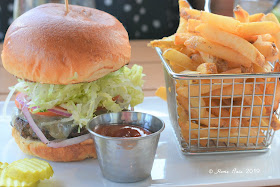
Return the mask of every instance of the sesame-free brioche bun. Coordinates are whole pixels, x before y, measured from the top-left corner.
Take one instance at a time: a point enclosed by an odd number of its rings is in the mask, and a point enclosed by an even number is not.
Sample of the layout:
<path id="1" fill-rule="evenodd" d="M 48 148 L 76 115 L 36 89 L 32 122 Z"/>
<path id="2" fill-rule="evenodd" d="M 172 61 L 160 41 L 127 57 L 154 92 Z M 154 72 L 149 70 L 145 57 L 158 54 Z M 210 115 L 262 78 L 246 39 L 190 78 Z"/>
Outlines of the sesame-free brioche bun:
<path id="1" fill-rule="evenodd" d="M 56 148 L 47 147 L 46 144 L 45 144 L 40 141 L 29 139 L 24 138 L 20 135 L 19 131 L 14 128 L 12 128 L 12 135 L 14 138 L 20 149 L 25 153 L 30 155 L 35 156 L 48 160 L 58 162 L 65 162 L 78 161 L 83 160 L 87 158 L 97 158 L 95 147 L 93 140 L 94 139 L 88 139 L 83 142 L 69 146 L 66 147 Z"/>
<path id="2" fill-rule="evenodd" d="M 4 68 L 10 73 L 21 79 L 35 82 L 51 84 L 67 84 L 85 82 L 90 82 L 98 79 L 109 73 L 117 70 L 129 62 L 131 53 L 131 49 L 127 32 L 123 26 L 116 18 L 109 14 L 99 10 L 79 6 L 69 5 L 69 12 L 67 13 L 64 4 L 44 4 L 33 9 L 22 15 L 13 22 L 9 28 L 5 37 L 2 54 L 2 60 Z"/>

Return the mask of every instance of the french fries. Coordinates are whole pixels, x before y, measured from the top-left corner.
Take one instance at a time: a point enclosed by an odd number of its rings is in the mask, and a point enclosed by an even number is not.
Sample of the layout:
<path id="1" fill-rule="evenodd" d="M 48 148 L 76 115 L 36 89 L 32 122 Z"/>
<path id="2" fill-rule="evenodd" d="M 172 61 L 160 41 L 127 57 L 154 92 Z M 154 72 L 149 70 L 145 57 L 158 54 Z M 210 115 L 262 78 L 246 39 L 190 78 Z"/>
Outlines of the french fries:
<path id="1" fill-rule="evenodd" d="M 167 101 L 166 87 L 165 89 L 165 87 L 161 87 L 159 88 L 158 88 L 155 94 L 157 96 L 166 101 Z"/>
<path id="2" fill-rule="evenodd" d="M 262 21 L 271 21 L 277 24 L 279 24 L 279 22 L 276 16 L 272 13 L 267 13 L 269 14 L 264 15 L 261 20 Z"/>
<path id="3" fill-rule="evenodd" d="M 238 131 L 228 133 L 230 132 L 227 130 L 223 129 L 219 131 L 216 129 L 210 129 L 210 131 L 206 128 L 200 127 L 196 124 L 191 122 L 191 139 L 194 139 L 192 144 L 197 144 L 199 138 L 200 139 L 200 143 L 202 146 L 206 146 L 207 142 L 208 134 L 209 133 L 210 137 L 208 137 L 217 141 L 218 141 L 219 138 L 219 143 L 222 143 L 227 142 L 228 139 L 230 143 L 238 143 Z M 248 128 L 240 128 L 239 140 L 239 144 L 247 144 L 247 140 L 250 143 L 256 143 L 257 139 L 258 129 L 253 128 L 250 130 L 250 134 L 249 134 Z M 181 132 L 186 141 L 188 142 L 189 138 L 189 130 L 190 130 L 189 126 L 189 122 L 188 121 L 184 123 L 180 121 L 180 125 L 182 128 Z M 260 131 L 259 134 L 258 144 L 262 143 L 264 139 L 265 135 Z M 250 138 L 248 139 L 248 134 Z"/>
<path id="4" fill-rule="evenodd" d="M 201 21 L 196 19 L 188 19 L 188 27 L 187 28 L 188 32 L 193 32 L 193 33 L 197 32 L 195 28 L 201 24 Z"/>
<path id="5" fill-rule="evenodd" d="M 217 89 L 212 91 L 212 96 L 219 96 L 223 98 L 223 99 L 236 98 L 236 97 L 238 98 L 242 97 L 244 90 L 244 95 L 252 95 L 254 91 L 253 89 L 253 85 L 251 84 L 245 84 L 245 88 L 243 85 L 244 84 L 237 84 L 233 85 L 232 87 L 232 85 L 221 87 L 221 89 Z"/>
<path id="6" fill-rule="evenodd" d="M 236 18 L 238 20 L 241 22 L 249 22 L 249 13 L 242 8 L 242 7 L 238 5 L 233 11 Z"/>
<path id="7" fill-rule="evenodd" d="M 250 60 L 250 63 L 246 64 L 241 64 L 244 66 L 248 67 L 252 64 L 251 63 L 255 63 L 260 66 L 261 66 L 265 63 L 265 59 L 264 57 L 251 43 L 244 39 L 231 33 L 225 32 L 217 28 L 213 27 L 212 27 L 208 24 L 202 24 L 196 28 L 196 32 L 197 31 L 206 39 L 220 44 L 229 48 L 231 47 L 233 50 L 238 52 L 243 56 Z"/>
<path id="8" fill-rule="evenodd" d="M 219 120 L 218 117 L 213 114 L 211 114 L 205 109 L 200 109 L 202 110 L 196 109 L 191 109 L 191 112 L 190 112 L 192 116 L 190 117 L 195 118 L 195 121 L 199 122 L 203 125 L 207 127 L 210 123 L 210 126 L 215 127 L 222 127 L 229 126 L 230 121 L 228 120 L 230 119 L 223 119 Z M 186 112 L 189 112 L 190 110 L 187 104 L 188 102 L 188 100 L 180 95 L 178 95 L 177 98 L 178 103 L 183 107 Z M 191 107 L 199 108 L 199 100 L 197 99 L 192 99 L 191 101 L 190 99 L 191 105 Z M 205 107 L 206 105 L 202 99 L 200 107 L 203 106 Z M 233 131 L 235 131 L 235 129 L 230 129 Z"/>
<path id="9" fill-rule="evenodd" d="M 240 55 L 235 51 L 231 49 L 224 46 L 220 45 L 216 43 L 211 42 L 200 36 L 191 36 L 186 40 L 184 44 L 188 47 L 192 48 L 192 49 L 204 52 L 218 57 L 224 59 L 228 61 L 231 61 L 236 64 L 234 67 L 237 67 L 241 65 L 248 67 L 252 64 L 251 63 L 248 59 L 243 56 Z M 234 56 L 237 58 L 232 58 L 230 57 Z"/>
<path id="10" fill-rule="evenodd" d="M 190 19 L 195 19 L 199 20 L 200 16 L 201 16 L 201 12 L 197 10 L 193 9 L 185 8 L 181 9 L 180 10 L 180 16 L 185 19 L 187 20 Z"/>
<path id="11" fill-rule="evenodd" d="M 183 19 L 185 18 L 180 17 L 180 20 L 178 28 L 176 33 L 183 33 L 187 31 L 187 20 Z M 188 8 L 189 10 L 190 6 L 187 2 L 183 0 L 179 0 L 178 2 L 179 6 L 180 13 L 181 11 L 182 13 L 183 9 Z"/>
<path id="12" fill-rule="evenodd" d="M 221 74 L 240 74 L 241 72 L 241 68 L 233 68 L 235 69 L 231 69 L 227 71 L 222 72 Z"/>
<path id="13" fill-rule="evenodd" d="M 257 37 L 262 39 L 262 41 L 269 42 L 274 42 L 274 40 L 271 34 L 265 34 Z"/>
<path id="14" fill-rule="evenodd" d="M 277 24 L 271 21 L 264 21 L 262 22 L 255 22 L 245 23 L 241 23 L 235 33 L 241 36 L 262 35 L 263 34 L 274 34 L 280 32 L 280 26 Z"/>
<path id="15" fill-rule="evenodd" d="M 218 28 L 227 32 L 232 33 L 236 33 L 237 31 L 237 29 L 240 25 L 241 24 L 240 21 L 236 20 L 233 18 L 225 16 L 222 16 L 207 12 L 201 12 L 201 16 L 200 18 L 203 23 L 206 23 Z"/>
<path id="16" fill-rule="evenodd" d="M 192 59 L 193 63 L 197 64 L 197 66 L 198 66 L 203 63 L 204 63 L 204 61 L 201 55 L 197 53 L 193 54 L 189 57 Z"/>
<path id="17" fill-rule="evenodd" d="M 264 57 L 265 55 L 265 60 L 268 61 L 273 62 L 277 60 L 278 58 L 279 53 L 278 49 L 275 44 L 271 42 L 267 42 L 261 41 L 261 39 L 253 43 L 253 45 Z"/>
<path id="18" fill-rule="evenodd" d="M 255 13 L 257 14 L 249 15 L 249 22 L 257 22 L 261 21 L 263 17 L 265 14 L 263 13 Z"/>
<path id="19" fill-rule="evenodd" d="M 192 60 L 186 55 L 178 51 L 173 49 L 168 49 L 170 50 L 165 51 L 163 54 L 164 57 L 171 62 L 172 62 L 176 61 L 177 65 L 178 65 L 186 69 L 191 70 L 196 70 L 196 67 L 194 63 L 192 63 Z"/>
<path id="20" fill-rule="evenodd" d="M 256 35 L 252 36 L 244 36 L 243 38 L 248 41 L 248 42 L 253 43 L 258 39 L 258 36 Z"/>
<path id="21" fill-rule="evenodd" d="M 280 66 L 278 62 L 280 55 L 279 51 L 280 45 L 280 25 L 275 15 L 259 13 L 251 15 L 239 5 L 234 10 L 235 18 L 215 14 L 191 9 L 184 0 L 179 0 L 180 16 L 180 23 L 177 32 L 172 36 L 151 42 L 151 46 L 160 46 L 164 52 L 163 55 L 175 73 L 188 76 L 181 79 L 177 77 L 174 81 L 176 85 L 176 94 L 178 121 L 182 136 L 189 145 L 206 147 L 210 143 L 223 144 L 234 143 L 237 147 L 241 144 L 249 144 L 258 145 L 266 142 L 267 134 L 272 130 L 280 130 L 280 121 L 276 115 L 280 100 L 280 84 L 279 77 L 265 76 L 256 78 L 242 73 L 250 74 L 280 72 Z M 155 94 L 166 100 L 166 89 L 160 88 Z M 275 68 L 271 65 L 275 63 Z"/>
<path id="22" fill-rule="evenodd" d="M 230 63 L 220 58 L 218 58 L 214 56 L 200 51 L 200 53 L 199 51 L 201 57 L 205 64 L 206 63 L 215 63 L 216 65 L 217 71 L 218 73 L 226 71 L 229 69 Z"/>
<path id="23" fill-rule="evenodd" d="M 211 108 L 211 112 L 215 115 L 218 116 L 229 117 L 228 119 L 225 120 L 231 120 L 230 119 L 230 111 L 228 109 L 224 108 L 216 108 L 217 107 L 221 104 L 216 100 L 212 100 L 211 102 L 211 106 L 215 107 L 215 108 Z M 231 121 L 229 121 L 229 125 L 228 126 L 230 125 L 232 127 L 238 127 L 239 125 L 239 121 L 238 119 L 232 118 Z"/>
<path id="24" fill-rule="evenodd" d="M 174 44 L 177 45 L 184 45 L 185 41 L 189 38 L 193 36 L 199 36 L 195 33 L 176 33 L 175 35 Z"/>
<path id="25" fill-rule="evenodd" d="M 175 35 L 171 35 L 173 36 L 166 37 L 162 38 L 164 39 L 151 41 L 149 45 L 153 47 L 167 47 L 172 48 L 174 45 L 175 47 L 174 43 Z"/>
<path id="26" fill-rule="evenodd" d="M 203 74 L 216 74 L 218 73 L 216 64 L 214 63 L 202 63 L 204 64 L 200 64 L 197 68 L 197 71 Z"/>

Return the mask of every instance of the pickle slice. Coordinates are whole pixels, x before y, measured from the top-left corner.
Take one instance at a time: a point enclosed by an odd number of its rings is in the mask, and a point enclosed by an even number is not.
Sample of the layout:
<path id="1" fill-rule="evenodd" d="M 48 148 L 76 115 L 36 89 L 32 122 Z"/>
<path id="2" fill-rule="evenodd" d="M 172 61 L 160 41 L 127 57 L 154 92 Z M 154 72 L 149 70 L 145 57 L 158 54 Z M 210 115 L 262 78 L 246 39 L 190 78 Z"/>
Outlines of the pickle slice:
<path id="1" fill-rule="evenodd" d="M 33 187 L 37 186 L 38 182 L 38 181 L 31 183 L 29 183 L 25 181 L 21 181 L 13 179 L 7 176 L 7 167 L 4 167 L 6 168 L 2 168 L 4 169 L 0 171 L 0 186 L 11 187 L 28 187 L 26 186 L 31 187 L 29 186 Z M 3 165 L 0 166 L 1 168 Z M 7 162 L 6 164 L 8 165 Z"/>
<path id="2" fill-rule="evenodd" d="M 52 175 L 53 177 L 53 172 L 52 168 L 48 162 L 34 158 L 30 159 L 25 158 L 14 162 L 10 164 L 7 168 L 6 175 L 11 178 L 14 179 L 21 181 L 24 181 L 28 183 L 32 183 L 36 182 L 40 180 L 49 179 Z"/>
<path id="3" fill-rule="evenodd" d="M 8 166 L 8 163 L 4 163 L 0 162 L 0 172 L 6 167 Z"/>

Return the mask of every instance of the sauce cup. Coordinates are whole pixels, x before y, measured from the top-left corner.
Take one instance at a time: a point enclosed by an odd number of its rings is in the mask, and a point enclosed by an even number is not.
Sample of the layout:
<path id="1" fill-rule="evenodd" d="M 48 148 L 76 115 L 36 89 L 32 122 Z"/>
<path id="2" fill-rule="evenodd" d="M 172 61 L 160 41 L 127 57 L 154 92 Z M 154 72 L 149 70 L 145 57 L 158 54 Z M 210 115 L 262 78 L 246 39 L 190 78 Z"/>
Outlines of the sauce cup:
<path id="1" fill-rule="evenodd" d="M 115 182 L 135 182 L 143 180 L 150 176 L 151 171 L 160 135 L 164 128 L 164 122 L 158 118 L 149 114 L 139 112 L 135 112 L 127 111 L 129 112 L 109 113 L 100 115 L 92 119 L 87 126 L 88 131 L 90 132 L 95 143 L 97 155 L 100 167 L 104 177 Z M 113 137 L 100 135 L 95 131 L 102 125 L 125 125 L 131 125 L 141 127 L 151 132 L 149 135 L 137 137 Z"/>

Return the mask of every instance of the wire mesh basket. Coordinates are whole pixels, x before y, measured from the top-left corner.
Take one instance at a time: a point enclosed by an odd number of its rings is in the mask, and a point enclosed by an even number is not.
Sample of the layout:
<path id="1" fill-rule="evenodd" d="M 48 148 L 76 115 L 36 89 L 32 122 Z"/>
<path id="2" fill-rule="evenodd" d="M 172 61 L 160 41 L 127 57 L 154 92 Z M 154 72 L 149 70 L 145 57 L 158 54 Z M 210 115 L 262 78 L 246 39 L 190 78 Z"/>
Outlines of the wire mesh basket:
<path id="1" fill-rule="evenodd" d="M 169 114 L 172 125 L 181 149 L 183 153 L 188 154 L 238 153 L 243 152 L 264 152 L 268 150 L 272 142 L 275 130 L 278 130 L 280 122 L 279 119 L 278 103 L 274 103 L 276 94 L 277 84 L 279 81 L 280 74 L 276 73 L 254 74 L 214 74 L 210 75 L 196 74 L 178 74 L 173 72 L 168 63 L 164 58 L 160 49 L 156 48 L 157 52 L 162 60 L 164 70 Z"/>

